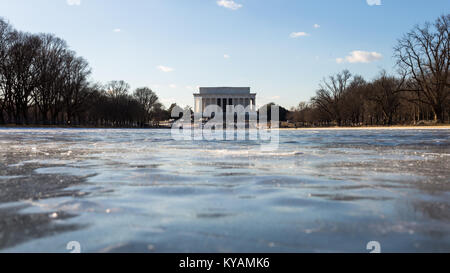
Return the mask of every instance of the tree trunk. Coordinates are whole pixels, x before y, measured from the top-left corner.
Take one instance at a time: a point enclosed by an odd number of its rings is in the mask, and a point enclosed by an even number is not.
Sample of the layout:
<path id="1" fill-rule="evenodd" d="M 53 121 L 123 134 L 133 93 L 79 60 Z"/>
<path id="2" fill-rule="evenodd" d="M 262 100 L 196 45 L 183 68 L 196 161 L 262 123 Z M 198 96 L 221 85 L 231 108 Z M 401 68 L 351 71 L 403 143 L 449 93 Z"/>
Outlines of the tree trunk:
<path id="1" fill-rule="evenodd" d="M 440 108 L 440 105 L 435 105 L 432 107 L 433 113 L 433 118 L 434 122 L 439 123 L 443 122 L 442 121 L 443 114 L 443 110 L 441 106 Z"/>

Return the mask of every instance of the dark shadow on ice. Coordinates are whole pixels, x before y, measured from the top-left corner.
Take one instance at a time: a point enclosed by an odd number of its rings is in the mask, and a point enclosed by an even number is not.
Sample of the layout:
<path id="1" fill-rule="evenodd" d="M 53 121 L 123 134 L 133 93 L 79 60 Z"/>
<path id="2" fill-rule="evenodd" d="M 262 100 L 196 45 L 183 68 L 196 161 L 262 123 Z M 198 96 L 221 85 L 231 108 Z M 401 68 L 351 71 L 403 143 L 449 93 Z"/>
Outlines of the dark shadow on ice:
<path id="1" fill-rule="evenodd" d="M 60 220 L 64 220 L 76 217 L 76 215 L 70 214 L 63 212 L 58 212 L 53 215 L 47 213 L 31 214 L 22 214 L 20 211 L 28 206 L 20 206 L 6 209 L 0 209 L 0 250 L 3 249 L 12 247 L 30 240 L 54 235 L 59 233 L 77 230 L 83 228 L 83 226 L 75 224 L 61 224 L 53 222 L 57 219 Z"/>
<path id="2" fill-rule="evenodd" d="M 26 162 L 29 158 L 26 153 L 3 153 L 0 165 L 0 205 L 7 205 L 0 209 L 0 250 L 13 247 L 19 244 L 32 240 L 54 235 L 65 232 L 77 230 L 83 228 L 83 225 L 61 223 L 60 220 L 67 220 L 79 215 L 62 211 L 39 213 L 26 213 L 21 211 L 31 206 L 27 204 L 21 205 L 8 204 L 15 202 L 32 201 L 63 197 L 81 197 L 87 195 L 88 193 L 75 190 L 69 190 L 66 188 L 83 183 L 84 183 L 90 175 L 78 176 L 74 175 L 54 174 L 56 173 L 42 174 L 35 171 L 42 168 L 56 167 L 53 165 L 36 163 L 39 161 Z M 60 167 L 65 165 L 56 165 Z"/>

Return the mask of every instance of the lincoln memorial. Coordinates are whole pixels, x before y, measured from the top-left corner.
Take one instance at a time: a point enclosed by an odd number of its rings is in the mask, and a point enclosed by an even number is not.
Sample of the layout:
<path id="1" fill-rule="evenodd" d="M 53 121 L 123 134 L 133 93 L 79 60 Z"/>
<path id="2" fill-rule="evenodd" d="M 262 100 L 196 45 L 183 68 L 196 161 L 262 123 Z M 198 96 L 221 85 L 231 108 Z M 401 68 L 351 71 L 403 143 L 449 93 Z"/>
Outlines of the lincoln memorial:
<path id="1" fill-rule="evenodd" d="M 250 93 L 250 87 L 199 87 L 199 93 L 194 94 L 195 104 L 195 112 L 199 113 L 203 112 L 206 107 L 210 105 L 217 105 L 225 111 L 227 105 L 232 105 L 234 106 L 241 105 L 245 108 L 249 106 L 253 112 L 256 110 L 256 93 Z"/>

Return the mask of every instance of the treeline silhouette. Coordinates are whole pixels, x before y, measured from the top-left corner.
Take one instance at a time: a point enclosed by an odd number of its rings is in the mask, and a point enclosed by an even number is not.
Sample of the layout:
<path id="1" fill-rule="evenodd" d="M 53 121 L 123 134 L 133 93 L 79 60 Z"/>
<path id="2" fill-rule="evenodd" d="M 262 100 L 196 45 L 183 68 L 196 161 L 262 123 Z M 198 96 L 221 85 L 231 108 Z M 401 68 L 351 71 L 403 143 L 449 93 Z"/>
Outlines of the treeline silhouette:
<path id="1" fill-rule="evenodd" d="M 157 95 L 150 89 L 145 87 L 136 89 L 133 94 L 129 94 L 130 86 L 123 81 L 112 81 L 104 85 L 89 81 L 91 72 L 87 61 L 70 49 L 65 41 L 51 34 L 31 34 L 15 30 L 8 22 L 0 17 L 0 124 L 14 123 L 19 125 L 28 124 L 55 125 L 86 125 L 90 126 L 139 127 L 158 125 L 159 121 L 168 119 L 171 108 L 167 111 L 158 100 Z"/>
<path id="2" fill-rule="evenodd" d="M 125 81 L 112 81 L 104 85 L 90 81 L 91 72 L 88 62 L 70 49 L 65 41 L 51 34 L 31 34 L 15 30 L 8 22 L 0 17 L 0 124 L 76 125 L 85 126 L 128 127 L 139 127 L 158 126 L 160 121 L 168 120 L 175 103 L 168 110 L 159 102 L 158 97 L 149 87 L 138 88 L 130 95 L 130 87 Z M 450 15 L 442 15 L 434 22 L 415 27 L 400 39 L 394 49 L 398 73 L 389 76 L 384 70 L 371 82 L 358 75 L 353 75 L 347 70 L 324 79 L 310 102 L 303 102 L 289 111 L 281 107 L 281 121 L 288 120 L 300 126 L 350 126 L 373 125 L 414 124 L 430 121 L 434 123 L 449 122 L 450 97 L 449 74 L 450 45 L 449 36 Z M 273 103 L 263 107 L 273 107 Z"/>
<path id="3" fill-rule="evenodd" d="M 288 114 L 288 119 L 300 126 L 327 126 L 331 125 L 342 126 L 411 124 L 427 123 L 430 119 L 434 123 L 449 123 L 450 99 L 450 80 L 449 76 L 450 44 L 449 37 L 450 15 L 442 15 L 432 24 L 427 22 L 422 26 L 416 26 L 399 40 L 394 49 L 398 71 L 397 75 L 388 75 L 385 71 L 381 71 L 377 77 L 371 81 L 367 81 L 362 76 L 353 75 L 347 70 L 324 79 L 309 103 L 302 102 Z"/>

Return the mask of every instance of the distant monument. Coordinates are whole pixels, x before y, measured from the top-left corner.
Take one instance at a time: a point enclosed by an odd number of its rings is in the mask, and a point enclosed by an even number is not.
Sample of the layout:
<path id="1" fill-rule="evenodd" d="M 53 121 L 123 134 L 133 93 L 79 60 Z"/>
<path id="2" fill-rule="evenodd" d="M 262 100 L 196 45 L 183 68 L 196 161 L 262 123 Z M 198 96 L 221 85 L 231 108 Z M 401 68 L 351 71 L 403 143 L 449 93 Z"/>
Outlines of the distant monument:
<path id="1" fill-rule="evenodd" d="M 225 111 L 227 105 L 235 105 L 233 106 L 241 105 L 245 108 L 250 106 L 252 111 L 256 111 L 256 93 L 250 93 L 250 87 L 199 87 L 199 93 L 194 93 L 194 111 L 197 113 L 202 113 L 207 106 L 212 105 L 217 105 Z"/>

